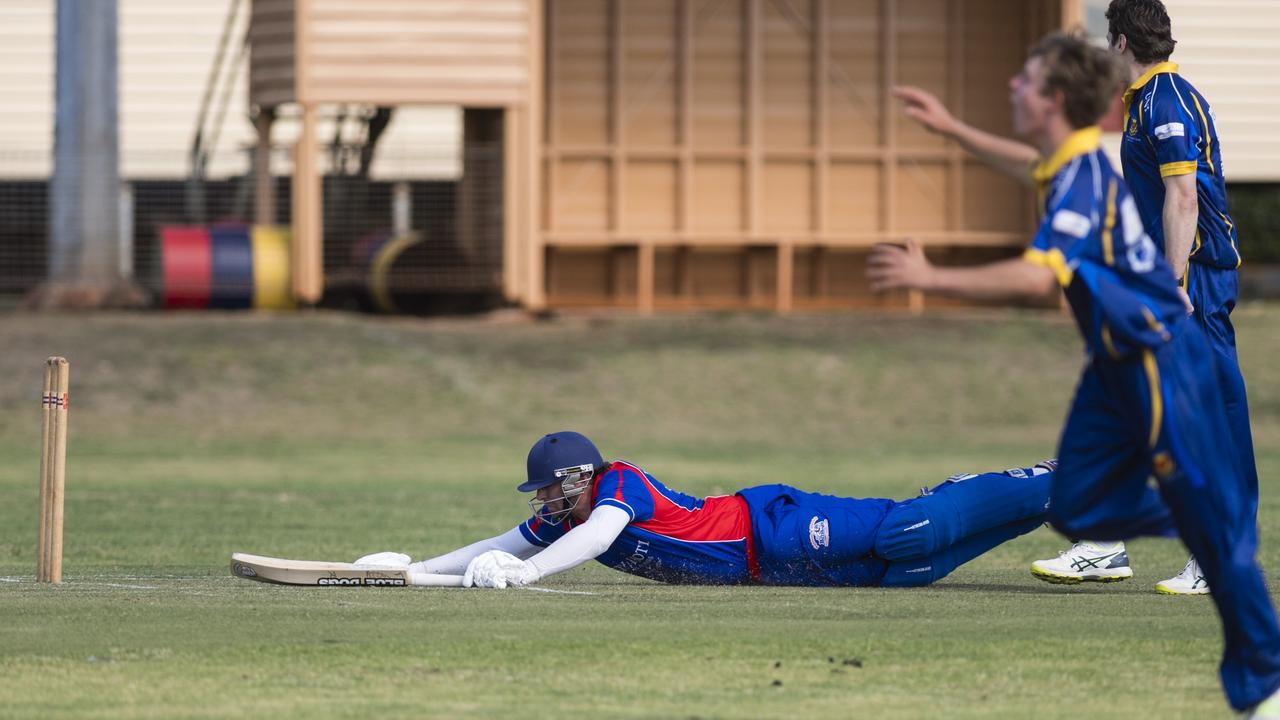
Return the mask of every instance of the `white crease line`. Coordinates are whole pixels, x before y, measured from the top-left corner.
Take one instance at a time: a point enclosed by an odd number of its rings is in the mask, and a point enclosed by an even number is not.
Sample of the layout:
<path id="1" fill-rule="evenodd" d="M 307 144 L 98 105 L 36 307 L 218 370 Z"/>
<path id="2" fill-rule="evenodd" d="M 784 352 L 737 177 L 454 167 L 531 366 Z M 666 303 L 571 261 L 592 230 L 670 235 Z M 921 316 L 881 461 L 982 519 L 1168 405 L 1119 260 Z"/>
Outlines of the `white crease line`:
<path id="1" fill-rule="evenodd" d="M 105 583 L 76 583 L 77 585 L 82 584 L 100 584 L 108 587 L 112 587 L 128 589 L 144 589 L 148 590 L 153 589 L 159 589 L 159 586 L 135 585 L 127 584 Z"/>
<path id="2" fill-rule="evenodd" d="M 100 586 L 127 589 L 139 589 L 144 590 L 161 589 L 157 586 L 126 584 L 71 580 L 64 583 L 69 586 L 81 587 L 92 586 Z M 34 580 L 19 576 L 15 577 L 0 577 L 0 582 L 19 583 L 34 582 Z"/>
<path id="3" fill-rule="evenodd" d="M 596 593 L 583 591 L 571 591 L 548 588 L 527 586 L 515 586 L 516 589 L 540 592 L 562 594 L 579 595 L 594 596 L 598 594 Z"/>

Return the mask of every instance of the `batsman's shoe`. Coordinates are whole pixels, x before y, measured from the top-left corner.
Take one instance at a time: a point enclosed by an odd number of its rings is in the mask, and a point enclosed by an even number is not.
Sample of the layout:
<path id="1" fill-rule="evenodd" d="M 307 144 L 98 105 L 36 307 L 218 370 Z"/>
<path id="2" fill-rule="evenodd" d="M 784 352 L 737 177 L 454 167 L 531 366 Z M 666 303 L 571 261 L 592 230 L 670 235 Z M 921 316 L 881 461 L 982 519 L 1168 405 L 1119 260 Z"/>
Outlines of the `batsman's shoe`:
<path id="1" fill-rule="evenodd" d="M 1244 720 L 1280 720 L 1280 691 L 1277 691 L 1262 702 L 1246 711 L 1243 716 Z"/>
<path id="2" fill-rule="evenodd" d="M 1158 583 L 1155 587 L 1157 593 L 1169 595 L 1195 595 L 1210 594 L 1210 589 L 1196 559 L 1192 557 L 1181 572 L 1176 576 Z"/>
<path id="3" fill-rule="evenodd" d="M 1123 542 L 1111 543 L 1096 543 L 1088 541 L 1080 541 L 1067 550 L 1063 551 L 1055 558 L 1033 562 L 1031 572 L 1034 577 L 1047 582 L 1061 584 L 1075 584 L 1083 582 L 1115 582 L 1129 579 L 1133 574 Z"/>

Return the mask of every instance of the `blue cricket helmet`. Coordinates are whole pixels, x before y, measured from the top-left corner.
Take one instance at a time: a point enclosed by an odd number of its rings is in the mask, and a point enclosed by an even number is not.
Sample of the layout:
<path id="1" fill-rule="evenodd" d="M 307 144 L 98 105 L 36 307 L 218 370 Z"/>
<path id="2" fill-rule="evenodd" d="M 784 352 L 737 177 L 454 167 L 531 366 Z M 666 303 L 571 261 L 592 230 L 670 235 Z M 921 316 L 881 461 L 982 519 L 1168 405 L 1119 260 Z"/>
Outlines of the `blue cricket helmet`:
<path id="1" fill-rule="evenodd" d="M 532 446 L 527 459 L 527 480 L 516 488 L 520 492 L 533 492 L 539 489 L 563 481 L 567 469 L 589 471 L 601 469 L 605 462 L 596 446 L 586 437 L 579 433 L 570 431 L 560 431 L 543 436 Z"/>

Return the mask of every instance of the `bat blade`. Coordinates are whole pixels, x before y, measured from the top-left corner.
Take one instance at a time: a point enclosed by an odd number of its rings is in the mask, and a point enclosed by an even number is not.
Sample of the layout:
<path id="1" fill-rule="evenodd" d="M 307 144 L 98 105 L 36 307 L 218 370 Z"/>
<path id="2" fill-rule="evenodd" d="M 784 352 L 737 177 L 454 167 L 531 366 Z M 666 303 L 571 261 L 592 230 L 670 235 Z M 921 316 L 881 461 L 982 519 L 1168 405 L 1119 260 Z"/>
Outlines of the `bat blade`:
<path id="1" fill-rule="evenodd" d="M 299 586 L 338 587 L 402 587 L 419 586 L 442 587 L 462 587 L 462 576 L 414 573 L 402 567 L 375 567 L 343 563 L 282 559 L 243 553 L 233 553 L 230 565 L 231 573 L 238 577 L 259 582 Z"/>

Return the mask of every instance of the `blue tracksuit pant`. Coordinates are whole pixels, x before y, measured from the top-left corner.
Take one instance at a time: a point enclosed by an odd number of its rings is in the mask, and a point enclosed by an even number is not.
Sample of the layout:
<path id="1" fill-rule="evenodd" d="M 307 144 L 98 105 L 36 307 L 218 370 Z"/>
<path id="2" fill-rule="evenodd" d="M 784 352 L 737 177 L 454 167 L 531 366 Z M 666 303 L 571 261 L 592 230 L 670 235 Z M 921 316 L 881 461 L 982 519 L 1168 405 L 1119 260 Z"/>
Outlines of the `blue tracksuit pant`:
<path id="1" fill-rule="evenodd" d="M 762 486 L 739 491 L 751 510 L 753 538 L 761 571 L 760 581 L 766 584 L 826 586 L 921 586 L 940 579 L 965 562 L 1010 539 L 1034 529 L 1044 522 L 1051 472 L 1036 476 L 1026 474 L 989 473 L 945 482 L 920 497 L 900 502 L 877 498 L 847 498 L 806 492 L 784 485 Z"/>
<path id="2" fill-rule="evenodd" d="M 1258 501 L 1258 480 L 1245 384 L 1239 365 L 1234 328 L 1230 316 L 1235 306 L 1238 293 L 1238 272 L 1233 269 L 1216 268 L 1192 261 L 1187 264 L 1187 291 L 1195 308 L 1193 316 L 1204 334 L 1215 359 L 1218 381 L 1225 405 L 1228 427 L 1246 485 L 1246 491 L 1255 515 Z"/>
<path id="3" fill-rule="evenodd" d="M 1174 338 L 1157 349 L 1143 351 L 1123 360 L 1093 359 L 1082 376 L 1060 443 L 1060 465 L 1052 481 L 1049 520 L 1066 536 L 1116 541 L 1139 535 L 1179 535 L 1200 563 L 1223 623 L 1225 646 L 1220 671 L 1229 702 L 1238 710 L 1254 705 L 1280 687 L 1280 630 L 1256 557 L 1254 501 L 1230 436 L 1213 353 L 1196 323 L 1179 323 Z"/>

